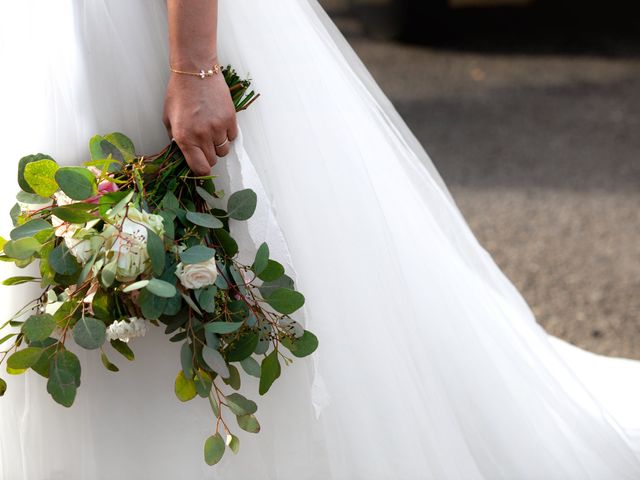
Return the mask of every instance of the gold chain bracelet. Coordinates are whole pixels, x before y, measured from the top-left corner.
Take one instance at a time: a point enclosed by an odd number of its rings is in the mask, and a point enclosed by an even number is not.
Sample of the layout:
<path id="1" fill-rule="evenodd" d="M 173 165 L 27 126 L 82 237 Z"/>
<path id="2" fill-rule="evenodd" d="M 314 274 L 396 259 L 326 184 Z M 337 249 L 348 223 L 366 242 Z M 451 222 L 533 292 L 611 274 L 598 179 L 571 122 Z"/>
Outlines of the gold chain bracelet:
<path id="1" fill-rule="evenodd" d="M 206 77 L 211 77 L 214 75 L 219 73 L 221 69 L 221 66 L 215 63 L 210 69 L 206 70 L 201 70 L 198 72 L 183 71 L 175 69 L 170 65 L 169 67 L 171 72 L 179 74 L 192 76 L 196 76 L 202 79 Z"/>

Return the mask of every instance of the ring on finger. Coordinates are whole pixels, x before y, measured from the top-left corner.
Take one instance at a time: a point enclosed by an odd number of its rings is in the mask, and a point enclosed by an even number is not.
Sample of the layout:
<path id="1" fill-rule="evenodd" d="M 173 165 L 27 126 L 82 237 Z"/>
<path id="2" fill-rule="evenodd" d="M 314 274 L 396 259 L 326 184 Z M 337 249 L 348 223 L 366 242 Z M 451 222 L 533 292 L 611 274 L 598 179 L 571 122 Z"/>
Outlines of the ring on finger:
<path id="1" fill-rule="evenodd" d="M 227 137 L 221 144 L 215 145 L 214 143 L 214 146 L 216 149 L 221 148 L 223 147 L 229 143 L 229 139 Z"/>

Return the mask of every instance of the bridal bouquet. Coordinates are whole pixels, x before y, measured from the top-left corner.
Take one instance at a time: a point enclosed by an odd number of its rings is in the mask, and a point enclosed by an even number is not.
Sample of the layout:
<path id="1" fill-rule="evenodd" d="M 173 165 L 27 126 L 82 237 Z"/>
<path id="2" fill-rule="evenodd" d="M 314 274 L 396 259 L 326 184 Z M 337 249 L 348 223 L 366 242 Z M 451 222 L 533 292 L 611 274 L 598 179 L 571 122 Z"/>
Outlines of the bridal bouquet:
<path id="1" fill-rule="evenodd" d="M 214 177 L 193 177 L 178 147 L 172 144 L 153 157 L 138 156 L 131 141 L 121 133 L 92 137 L 89 146 L 91 159 L 82 166 L 59 166 L 49 155 L 38 154 L 23 157 L 19 164 L 17 204 L 10 210 L 14 225 L 9 240 L 0 239 L 3 254 L 0 259 L 24 268 L 36 262 L 40 277 L 24 275 L 5 279 L 4 286 L 37 281 L 44 291 L 1 327 L 14 327 L 0 342 L 12 344 L 0 356 L 9 374 L 20 374 L 30 369 L 47 378 L 47 391 L 58 404 L 71 407 L 81 382 L 81 362 L 69 347 L 70 339 L 84 349 L 99 351 L 104 367 L 113 372 L 119 371 L 104 350 L 106 342 L 129 361 L 135 359 L 129 341 L 144 334 L 148 328 L 163 326 L 170 342 L 181 342 L 179 371 L 175 379 L 175 395 L 184 403 L 198 396 L 207 399 L 217 420 L 215 430 L 205 442 L 204 458 L 211 466 L 221 459 L 227 447 L 236 453 L 240 443 L 223 416 L 223 409 L 234 415 L 241 430 L 258 433 L 257 404 L 238 392 L 243 374 L 259 377 L 259 395 L 265 394 L 281 373 L 281 364 L 293 361 L 283 350 L 298 358 L 310 355 L 317 347 L 318 339 L 290 316 L 303 306 L 304 299 L 281 264 L 270 258 L 266 242 L 257 249 L 251 266 L 238 262 L 238 246 L 229 229 L 229 219 L 247 221 L 256 209 L 257 195 L 250 189 L 235 192 L 227 197 L 214 186 Z M 223 70 L 237 110 L 245 109 L 257 96 L 248 91 L 249 81 L 241 80 L 230 67 Z M 0 378 L 0 396 L 8 384 Z"/>

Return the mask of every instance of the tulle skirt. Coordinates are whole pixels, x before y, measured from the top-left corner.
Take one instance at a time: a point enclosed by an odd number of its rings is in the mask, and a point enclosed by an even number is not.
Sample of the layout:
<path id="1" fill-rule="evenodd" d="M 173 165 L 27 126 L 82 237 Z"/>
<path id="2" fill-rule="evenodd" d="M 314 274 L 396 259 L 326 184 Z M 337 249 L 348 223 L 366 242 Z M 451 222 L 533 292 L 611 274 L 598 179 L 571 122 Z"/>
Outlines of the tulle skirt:
<path id="1" fill-rule="evenodd" d="M 204 465 L 201 445 L 215 426 L 205 401 L 182 404 L 173 395 L 173 378 L 179 367 L 178 350 L 158 328 L 131 343 L 137 358 L 131 363 L 109 352 L 121 372 L 106 372 L 95 354 L 76 349 L 85 363 L 77 403 L 69 410 L 54 403 L 45 391 L 45 380 L 35 374 L 9 378 L 9 389 L 0 402 L 0 480 L 151 479 L 201 478 L 214 479 L 640 479 L 638 417 L 640 369 L 634 361 L 600 358 L 548 337 L 536 323 L 525 302 L 473 236 L 428 157 L 315 0 L 220 0 L 219 52 L 222 61 L 251 76 L 262 98 L 238 117 L 242 133 L 231 154 L 213 169 L 228 188 L 252 187 L 259 193 L 259 210 L 248 226 L 232 225 L 247 252 L 266 239 L 279 259 L 292 269 L 307 302 L 300 319 L 321 338 L 318 353 L 290 365 L 266 397 L 258 399 L 261 434 L 240 433 L 241 449 L 214 467 Z M 166 7 L 162 1 L 93 0 L 59 1 L 0 0 L 0 92 L 3 171 L 0 203 L 7 212 L 14 200 L 16 160 L 27 153 L 46 152 L 62 163 L 75 164 L 87 159 L 87 140 L 92 134 L 121 131 L 132 137 L 140 153 L 155 153 L 169 141 L 160 120 L 167 75 Z M 9 316 L 35 292 L 5 286 L 1 292 L 4 317 Z M 257 398 L 257 385 L 248 379 L 242 390 Z M 6 214 L 1 225 L 5 235 L 11 227 Z"/>

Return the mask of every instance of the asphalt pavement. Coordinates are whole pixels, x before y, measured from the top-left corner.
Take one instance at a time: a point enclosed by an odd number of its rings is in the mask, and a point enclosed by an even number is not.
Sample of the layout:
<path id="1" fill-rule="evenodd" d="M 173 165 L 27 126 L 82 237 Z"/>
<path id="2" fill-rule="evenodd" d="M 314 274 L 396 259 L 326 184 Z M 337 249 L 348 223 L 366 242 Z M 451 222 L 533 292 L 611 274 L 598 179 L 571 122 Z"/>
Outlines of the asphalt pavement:
<path id="1" fill-rule="evenodd" d="M 474 40 L 461 37 L 419 45 L 390 40 L 375 40 L 365 34 L 361 20 L 340 9 L 333 11 L 336 22 L 434 160 L 475 234 L 530 304 L 540 323 L 550 332 L 588 350 L 604 354 L 640 358 L 640 59 L 637 38 L 618 32 L 616 38 L 603 34 L 594 40 L 587 31 L 575 37 L 593 40 L 582 44 L 568 41 L 558 47 L 557 36 L 548 37 L 537 46 L 535 32 L 518 37 L 517 30 L 504 39 L 497 35 Z"/>

